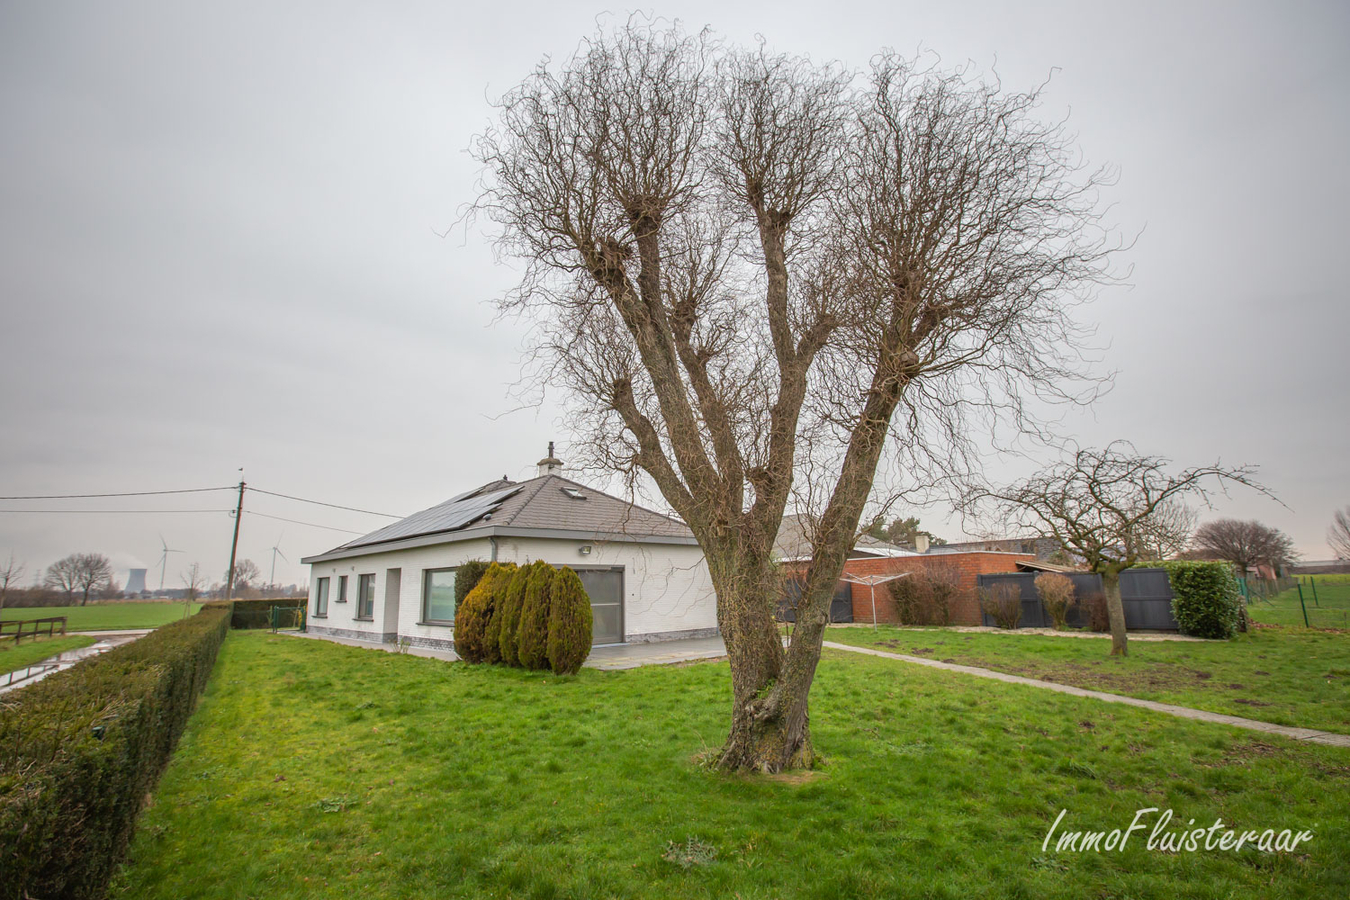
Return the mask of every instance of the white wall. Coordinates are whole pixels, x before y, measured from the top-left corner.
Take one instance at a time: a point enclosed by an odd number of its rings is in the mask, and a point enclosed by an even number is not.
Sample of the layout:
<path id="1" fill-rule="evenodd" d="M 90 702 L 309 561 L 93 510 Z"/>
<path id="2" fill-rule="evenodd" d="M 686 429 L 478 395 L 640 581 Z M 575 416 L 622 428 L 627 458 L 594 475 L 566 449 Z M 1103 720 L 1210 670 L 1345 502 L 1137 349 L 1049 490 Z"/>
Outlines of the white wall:
<path id="1" fill-rule="evenodd" d="M 541 558 L 553 565 L 624 567 L 624 629 L 627 637 L 716 628 L 715 596 L 701 549 L 695 545 L 668 545 L 527 538 L 498 538 L 498 561 L 522 564 Z M 421 624 L 423 570 L 457 566 L 471 559 L 490 559 L 491 544 L 485 539 L 351 557 L 312 565 L 309 607 L 312 626 L 358 633 L 377 641 L 386 631 L 386 571 L 400 568 L 398 634 L 415 639 L 452 641 L 452 627 Z M 371 622 L 356 620 L 358 575 L 375 574 L 374 608 Z M 318 578 L 330 578 L 327 619 L 314 617 Z M 336 603 L 338 576 L 348 576 L 348 602 Z M 593 548 L 587 556 L 578 552 L 584 544 Z"/>

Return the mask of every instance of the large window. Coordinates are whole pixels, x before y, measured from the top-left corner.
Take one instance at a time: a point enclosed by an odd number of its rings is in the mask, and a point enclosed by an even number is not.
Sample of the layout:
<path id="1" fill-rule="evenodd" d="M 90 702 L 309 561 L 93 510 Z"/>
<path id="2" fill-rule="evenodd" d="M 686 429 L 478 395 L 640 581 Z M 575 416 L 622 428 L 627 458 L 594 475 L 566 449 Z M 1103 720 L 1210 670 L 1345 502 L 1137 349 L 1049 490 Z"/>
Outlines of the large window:
<path id="1" fill-rule="evenodd" d="M 330 578 L 324 577 L 317 580 L 315 603 L 315 616 L 320 617 L 325 617 L 328 609 L 329 589 Z"/>
<path id="2" fill-rule="evenodd" d="M 455 613 L 455 568 L 424 570 L 423 581 L 423 622 L 430 624 L 453 625 Z"/>
<path id="3" fill-rule="evenodd" d="M 371 619 L 373 615 L 374 587 L 375 574 L 360 574 L 358 578 L 358 603 L 356 617 L 363 619 Z"/>
<path id="4" fill-rule="evenodd" d="M 336 599 L 337 603 L 347 603 L 347 588 L 348 576 L 339 576 L 338 585 L 338 595 Z"/>

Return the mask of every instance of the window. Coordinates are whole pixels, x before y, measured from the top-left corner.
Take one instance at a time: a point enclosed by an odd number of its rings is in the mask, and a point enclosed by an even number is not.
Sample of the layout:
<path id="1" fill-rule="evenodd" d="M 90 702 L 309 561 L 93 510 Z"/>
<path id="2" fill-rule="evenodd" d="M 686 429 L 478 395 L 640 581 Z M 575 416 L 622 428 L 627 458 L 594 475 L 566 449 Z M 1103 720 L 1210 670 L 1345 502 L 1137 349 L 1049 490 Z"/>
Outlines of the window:
<path id="1" fill-rule="evenodd" d="M 356 617 L 362 619 L 369 619 L 373 617 L 374 586 L 375 574 L 360 574 L 358 578 L 358 603 Z"/>
<path id="2" fill-rule="evenodd" d="M 338 589 L 338 595 L 335 603 L 347 603 L 347 588 L 348 576 L 339 576 Z"/>
<path id="3" fill-rule="evenodd" d="M 315 617 L 325 617 L 327 613 L 329 593 L 329 577 L 324 577 L 317 580 L 315 603 Z"/>
<path id="4" fill-rule="evenodd" d="M 455 613 L 455 568 L 424 570 L 423 581 L 423 623 L 453 625 Z"/>

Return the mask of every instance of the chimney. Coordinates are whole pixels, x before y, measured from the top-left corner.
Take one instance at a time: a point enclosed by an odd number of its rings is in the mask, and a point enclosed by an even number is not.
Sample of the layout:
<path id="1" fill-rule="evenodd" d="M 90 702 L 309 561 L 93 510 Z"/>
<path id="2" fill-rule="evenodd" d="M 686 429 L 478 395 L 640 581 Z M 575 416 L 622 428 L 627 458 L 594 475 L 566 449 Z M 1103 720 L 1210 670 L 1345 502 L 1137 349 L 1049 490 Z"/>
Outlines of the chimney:
<path id="1" fill-rule="evenodd" d="M 561 475 L 563 462 L 555 457 L 554 448 L 554 442 L 550 441 L 548 445 L 548 453 L 546 457 L 538 462 L 537 475 L 541 477 L 548 475 Z"/>
<path id="2" fill-rule="evenodd" d="M 926 534 L 920 533 L 915 534 L 915 549 L 920 554 L 927 554 L 930 544 L 929 538 Z"/>

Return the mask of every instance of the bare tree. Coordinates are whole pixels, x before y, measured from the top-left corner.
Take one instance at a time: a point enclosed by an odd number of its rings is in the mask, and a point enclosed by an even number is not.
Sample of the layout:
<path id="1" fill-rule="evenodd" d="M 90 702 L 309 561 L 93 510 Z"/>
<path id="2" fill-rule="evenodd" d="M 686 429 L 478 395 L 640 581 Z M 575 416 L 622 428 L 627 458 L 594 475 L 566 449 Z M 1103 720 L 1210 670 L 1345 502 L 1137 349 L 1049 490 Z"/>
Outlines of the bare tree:
<path id="1" fill-rule="evenodd" d="M 1184 551 L 1191 542 L 1198 518 L 1196 511 L 1180 501 L 1170 501 L 1160 505 L 1141 526 L 1139 538 L 1145 559 L 1163 560 L 1175 557 Z"/>
<path id="2" fill-rule="evenodd" d="M 1336 511 L 1333 516 L 1333 522 L 1327 533 L 1328 543 L 1338 559 L 1345 559 L 1350 558 L 1350 505 L 1344 509 Z"/>
<path id="3" fill-rule="evenodd" d="M 972 496 L 971 501 L 992 501 L 1001 520 L 1044 529 L 1081 558 L 1089 570 L 1102 575 L 1112 638 L 1111 655 L 1127 654 L 1127 638 L 1119 583 L 1120 573 L 1145 557 L 1158 542 L 1174 545 L 1182 539 L 1180 534 L 1166 535 L 1167 526 L 1177 520 L 1167 509 L 1191 497 L 1207 503 L 1210 491 L 1232 481 L 1269 493 L 1253 480 L 1254 468 L 1246 466 L 1233 468 L 1216 465 L 1191 468 L 1169 475 L 1169 462 L 1161 457 L 1140 455 L 1128 442 L 1116 442 L 1103 449 L 1078 449 L 1072 459 L 1003 489 L 982 491 Z"/>
<path id="4" fill-rule="evenodd" d="M 189 615 L 192 603 L 196 602 L 205 586 L 205 577 L 201 574 L 199 563 L 193 563 L 182 577 L 185 588 L 184 597 L 185 601 L 184 618 Z"/>
<path id="5" fill-rule="evenodd" d="M 995 412 L 1024 425 L 1026 393 L 1077 398 L 1081 337 L 1067 307 L 1103 275 L 1107 248 L 1095 211 L 1099 174 L 1084 173 L 1062 128 L 1036 121 L 1037 92 L 1015 93 L 883 53 L 861 74 L 799 58 L 727 48 L 707 35 L 633 24 L 589 39 L 558 71 L 545 64 L 498 103 L 499 124 L 476 143 L 486 184 L 475 208 L 499 225 L 499 249 L 526 261 L 526 276 L 502 305 L 534 322 L 536 383 L 568 392 L 579 451 L 587 464 L 623 474 L 634 489 L 647 477 L 689 526 L 702 547 L 716 591 L 718 621 L 731 660 L 733 695 L 730 733 L 717 761 L 723 768 L 775 771 L 813 761 L 807 706 L 831 599 L 886 449 L 950 468 L 974 449 L 964 416 Z M 818 524 L 795 629 L 785 652 L 774 619 L 772 547 L 790 499 Z"/>
<path id="6" fill-rule="evenodd" d="M 234 580 L 233 595 L 242 596 L 254 586 L 261 579 L 261 571 L 257 564 L 248 559 L 240 559 L 236 564 L 234 570 Z"/>
<path id="7" fill-rule="evenodd" d="M 25 568 L 23 564 L 16 561 L 12 553 L 11 553 L 6 563 L 0 569 L 0 611 L 3 609 L 10 590 L 16 587 L 25 575 Z"/>
<path id="8" fill-rule="evenodd" d="M 1264 564 L 1275 570 L 1293 561 L 1296 556 L 1292 539 L 1279 530 L 1253 520 L 1220 519 L 1203 524 L 1194 534 L 1193 548 L 1209 557 L 1230 562 L 1237 568 L 1239 575 L 1245 575 L 1250 568 Z"/>
<path id="9" fill-rule="evenodd" d="M 64 591 L 70 600 L 77 591 L 81 593 L 81 606 L 87 604 L 90 594 L 105 587 L 111 583 L 112 569 L 110 561 L 103 554 L 91 553 L 87 554 L 73 554 L 62 559 L 48 567 L 44 582 L 47 586 Z"/>

